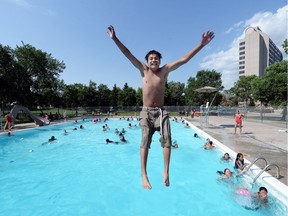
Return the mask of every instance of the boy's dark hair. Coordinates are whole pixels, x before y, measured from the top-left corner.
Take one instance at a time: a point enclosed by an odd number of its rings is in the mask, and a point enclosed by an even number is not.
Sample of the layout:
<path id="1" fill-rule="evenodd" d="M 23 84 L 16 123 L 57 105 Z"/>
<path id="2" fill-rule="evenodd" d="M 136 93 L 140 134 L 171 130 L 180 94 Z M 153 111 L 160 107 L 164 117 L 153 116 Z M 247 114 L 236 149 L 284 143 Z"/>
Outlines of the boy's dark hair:
<path id="1" fill-rule="evenodd" d="M 152 50 L 148 52 L 145 57 L 145 59 L 148 63 L 148 59 L 149 55 L 154 54 L 156 54 L 159 58 L 160 60 L 162 57 L 161 53 L 155 50 Z"/>
<path id="2" fill-rule="evenodd" d="M 263 190 L 267 192 L 269 191 L 264 187 L 260 187 L 259 190 L 259 192 Z"/>

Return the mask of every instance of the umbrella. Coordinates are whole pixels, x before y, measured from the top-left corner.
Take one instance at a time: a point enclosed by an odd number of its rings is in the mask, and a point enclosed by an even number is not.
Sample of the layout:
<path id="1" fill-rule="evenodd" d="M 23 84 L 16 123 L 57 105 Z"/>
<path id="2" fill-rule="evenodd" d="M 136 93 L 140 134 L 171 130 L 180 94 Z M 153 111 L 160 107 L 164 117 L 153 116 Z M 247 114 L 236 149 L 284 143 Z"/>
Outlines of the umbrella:
<path id="1" fill-rule="evenodd" d="M 212 87 L 208 86 L 204 86 L 206 87 L 199 88 L 194 91 L 196 91 L 200 93 L 207 93 L 216 92 L 217 90 L 217 88 Z"/>
<path id="2" fill-rule="evenodd" d="M 206 86 L 205 87 L 199 88 L 194 91 L 196 91 L 200 93 L 209 93 L 216 92 L 216 93 L 213 98 L 211 104 L 210 102 L 210 106 L 208 101 L 206 104 L 206 110 L 205 114 L 206 112 L 205 118 L 206 118 L 205 122 L 206 120 L 206 125 L 210 124 L 209 123 L 208 116 L 209 118 L 209 111 L 212 104 L 217 94 L 218 89 L 214 87 Z M 202 126 L 202 123 L 201 124 Z"/>

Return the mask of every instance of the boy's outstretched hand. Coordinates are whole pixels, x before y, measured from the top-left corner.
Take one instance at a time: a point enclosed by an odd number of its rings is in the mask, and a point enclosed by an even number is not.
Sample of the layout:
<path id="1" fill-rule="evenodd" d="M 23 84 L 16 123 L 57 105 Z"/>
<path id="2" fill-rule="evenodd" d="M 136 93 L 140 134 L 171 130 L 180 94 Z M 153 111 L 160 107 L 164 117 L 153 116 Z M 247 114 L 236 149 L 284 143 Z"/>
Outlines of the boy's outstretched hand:
<path id="1" fill-rule="evenodd" d="M 111 24 L 109 27 L 108 25 L 108 32 L 109 36 L 113 39 L 114 38 L 116 34 L 114 30 L 114 28 Z"/>
<path id="2" fill-rule="evenodd" d="M 203 46 L 207 45 L 214 37 L 215 36 L 213 31 L 207 31 L 207 32 L 202 34 L 202 38 L 201 43 Z"/>

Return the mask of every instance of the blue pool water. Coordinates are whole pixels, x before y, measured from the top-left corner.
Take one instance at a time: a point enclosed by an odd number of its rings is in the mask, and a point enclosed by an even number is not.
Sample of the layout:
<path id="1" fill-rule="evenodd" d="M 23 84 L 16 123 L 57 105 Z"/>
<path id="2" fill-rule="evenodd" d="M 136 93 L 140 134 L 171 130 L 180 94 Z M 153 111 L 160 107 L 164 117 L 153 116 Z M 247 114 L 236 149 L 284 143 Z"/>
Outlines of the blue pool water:
<path id="1" fill-rule="evenodd" d="M 224 152 L 217 150 L 208 151 L 203 149 L 205 137 L 195 138 L 193 129 L 184 127 L 182 123 L 171 122 L 173 138 L 179 143 L 179 148 L 172 150 L 170 173 L 170 187 L 164 187 L 162 182 L 163 160 L 162 149 L 159 142 L 159 134 L 155 133 L 148 160 L 148 176 L 153 188 L 152 190 L 143 190 L 141 184 L 139 146 L 141 139 L 141 131 L 137 121 L 130 121 L 112 119 L 104 123 L 93 123 L 89 120 L 83 122 L 54 125 L 28 130 L 14 132 L 14 136 L 8 138 L 5 134 L 0 135 L 0 215 L 11 216 L 28 216 L 33 215 L 42 216 L 59 215 L 63 216 L 84 215 L 135 215 L 139 216 L 184 215 L 243 215 L 247 216 L 274 215 L 284 215 L 287 208 L 269 193 L 269 205 L 255 210 L 244 209 L 245 205 L 249 207 L 250 203 L 242 197 L 237 196 L 234 191 L 239 187 L 246 187 L 253 192 L 257 191 L 260 185 L 251 185 L 245 176 L 231 183 L 218 180 L 217 170 L 223 170 L 227 167 L 233 170 L 233 161 L 229 163 L 221 162 L 220 158 Z M 120 141 L 118 135 L 114 133 L 115 128 L 126 128 L 125 138 L 129 141 L 124 144 L 106 144 L 106 138 L 116 141 Z M 45 143 L 52 135 L 58 139 L 50 144 Z M 106 131 L 101 130 L 103 124 L 108 124 L 110 129 Z M 127 127 L 129 122 L 137 126 L 131 129 Z M 63 135 L 64 128 L 68 131 L 68 135 Z M 79 129 L 80 124 L 84 126 L 83 130 Z M 78 127 L 74 132 L 73 127 Z"/>

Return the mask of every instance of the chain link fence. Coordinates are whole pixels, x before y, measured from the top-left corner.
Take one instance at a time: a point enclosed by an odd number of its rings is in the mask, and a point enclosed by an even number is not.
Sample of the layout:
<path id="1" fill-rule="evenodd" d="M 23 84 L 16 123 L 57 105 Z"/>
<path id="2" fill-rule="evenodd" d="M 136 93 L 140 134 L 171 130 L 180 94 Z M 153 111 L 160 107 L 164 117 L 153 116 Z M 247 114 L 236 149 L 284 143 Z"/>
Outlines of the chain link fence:
<path id="1" fill-rule="evenodd" d="M 197 106 L 165 106 L 165 109 L 169 112 L 171 116 L 185 116 L 189 118 L 194 118 L 204 116 L 223 116 L 233 119 L 236 112 L 238 109 L 243 114 L 246 121 L 255 121 L 267 124 L 275 124 L 287 127 L 287 107 L 271 107 L 273 106 L 266 107 L 262 106 L 248 107 L 238 106 L 240 107 L 235 107 L 213 106 L 209 107 L 207 103 L 207 105 Z M 109 115 L 116 116 L 138 116 L 143 106 L 121 106 L 115 107 L 111 106 L 107 107 L 83 107 L 61 108 L 44 108 L 31 110 L 33 114 L 43 117 L 44 115 L 48 115 L 50 120 L 59 120 L 63 118 L 63 114 L 70 118 L 77 117 L 100 116 L 98 115 L 105 116 Z M 25 112 L 20 111 L 17 116 L 16 123 L 23 123 L 31 121 Z M 6 123 L 5 122 L 5 115 L 11 111 L 9 110 L 2 110 L 2 122 Z"/>

